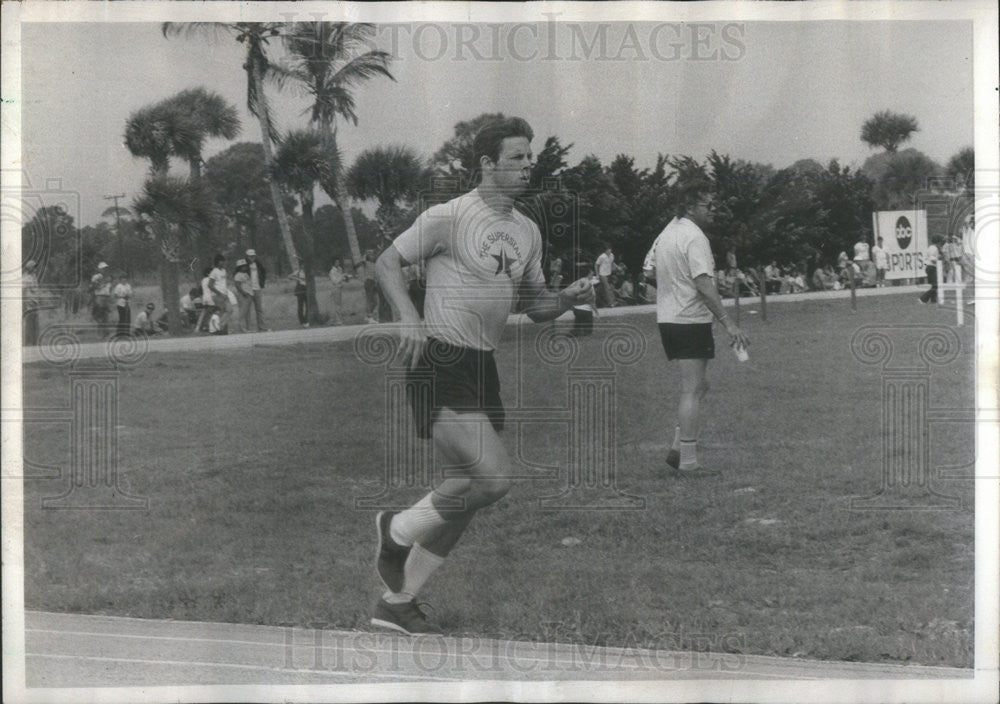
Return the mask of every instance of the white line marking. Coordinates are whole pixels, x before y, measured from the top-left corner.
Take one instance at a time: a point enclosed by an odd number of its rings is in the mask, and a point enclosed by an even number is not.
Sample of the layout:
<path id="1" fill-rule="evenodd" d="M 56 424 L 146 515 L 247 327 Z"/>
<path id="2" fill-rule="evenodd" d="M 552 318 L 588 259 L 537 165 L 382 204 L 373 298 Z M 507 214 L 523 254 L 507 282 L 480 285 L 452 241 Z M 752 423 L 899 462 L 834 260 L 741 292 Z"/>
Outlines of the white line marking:
<path id="1" fill-rule="evenodd" d="M 275 672 L 280 673 L 345 675 L 358 678 L 375 677 L 405 681 L 409 679 L 416 679 L 453 682 L 460 681 L 458 677 L 443 677 L 428 675 L 419 675 L 407 673 L 403 675 L 374 672 L 357 673 L 348 670 L 293 668 L 288 668 L 246 664 L 172 660 L 158 660 L 79 655 L 58 654 L 26 652 L 25 657 L 64 659 L 136 664 L 217 667 Z"/>

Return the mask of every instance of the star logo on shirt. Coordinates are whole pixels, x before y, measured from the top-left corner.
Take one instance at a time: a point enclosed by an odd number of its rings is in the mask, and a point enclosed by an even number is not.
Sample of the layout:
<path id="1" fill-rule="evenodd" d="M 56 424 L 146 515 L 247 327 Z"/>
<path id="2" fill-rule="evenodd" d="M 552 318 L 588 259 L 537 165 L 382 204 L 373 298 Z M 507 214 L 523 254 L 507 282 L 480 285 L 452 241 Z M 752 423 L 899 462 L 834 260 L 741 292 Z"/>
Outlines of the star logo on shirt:
<path id="1" fill-rule="evenodd" d="M 495 274 L 497 276 L 502 272 L 506 274 L 509 278 L 512 276 L 511 271 L 511 265 L 516 260 L 511 260 L 508 256 L 505 248 L 501 247 L 500 253 L 491 255 L 496 260 L 498 264 Z"/>

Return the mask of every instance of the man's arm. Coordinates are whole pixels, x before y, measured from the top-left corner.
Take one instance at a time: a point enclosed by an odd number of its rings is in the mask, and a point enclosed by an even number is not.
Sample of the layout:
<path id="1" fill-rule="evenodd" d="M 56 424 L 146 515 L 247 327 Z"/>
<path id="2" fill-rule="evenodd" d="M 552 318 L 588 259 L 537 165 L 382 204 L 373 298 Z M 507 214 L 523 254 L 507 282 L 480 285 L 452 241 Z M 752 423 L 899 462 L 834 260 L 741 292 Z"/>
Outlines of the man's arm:
<path id="1" fill-rule="evenodd" d="M 705 274 L 701 274 L 694 279 L 696 288 L 712 314 L 725 326 L 727 332 L 731 337 L 731 343 L 745 347 L 749 345 L 749 339 L 732 320 L 728 315 L 724 308 L 712 276 Z"/>
<path id="2" fill-rule="evenodd" d="M 548 290 L 543 283 L 533 282 L 522 282 L 520 294 L 521 300 L 526 302 L 522 311 L 534 322 L 543 322 L 555 319 L 576 305 L 593 301 L 593 290 L 588 278 L 583 278 L 558 292 Z"/>
<path id="3" fill-rule="evenodd" d="M 451 219 L 445 215 L 448 211 L 439 209 L 447 206 L 435 206 L 419 216 L 414 224 L 381 253 L 375 264 L 376 279 L 383 293 L 400 316 L 399 334 L 400 338 L 400 354 L 410 359 L 410 366 L 414 366 L 419 361 L 426 338 L 420 315 L 409 296 L 402 268 L 436 255 L 447 247 L 451 231 Z"/>

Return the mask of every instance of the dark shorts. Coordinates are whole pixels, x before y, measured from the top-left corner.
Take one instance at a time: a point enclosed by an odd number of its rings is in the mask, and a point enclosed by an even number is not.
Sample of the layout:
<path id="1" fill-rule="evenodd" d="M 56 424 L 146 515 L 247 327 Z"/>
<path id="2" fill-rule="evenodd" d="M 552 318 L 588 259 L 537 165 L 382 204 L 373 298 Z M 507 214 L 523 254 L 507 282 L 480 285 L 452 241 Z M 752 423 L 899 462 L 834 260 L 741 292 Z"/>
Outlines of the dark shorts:
<path id="1" fill-rule="evenodd" d="M 454 346 L 433 338 L 429 338 L 419 362 L 407 375 L 406 395 L 414 416 L 418 437 L 426 439 L 431 437 L 431 429 L 443 407 L 458 413 L 485 413 L 497 433 L 504 428 L 505 413 L 500 396 L 500 384 L 493 352 Z"/>
<path id="2" fill-rule="evenodd" d="M 662 344 L 668 360 L 683 359 L 713 359 L 715 355 L 714 340 L 711 323 L 682 324 L 672 323 L 659 323 L 659 327 Z"/>

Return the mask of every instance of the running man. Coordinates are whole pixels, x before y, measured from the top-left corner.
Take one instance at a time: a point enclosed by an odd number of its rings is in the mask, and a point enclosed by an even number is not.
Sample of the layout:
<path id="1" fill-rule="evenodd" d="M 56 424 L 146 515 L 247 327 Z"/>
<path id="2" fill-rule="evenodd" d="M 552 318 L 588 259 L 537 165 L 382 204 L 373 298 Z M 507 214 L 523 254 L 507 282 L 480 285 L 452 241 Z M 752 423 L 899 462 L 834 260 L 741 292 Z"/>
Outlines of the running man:
<path id="1" fill-rule="evenodd" d="M 378 283 L 400 316 L 400 352 L 410 363 L 410 369 L 433 375 L 433 387 L 425 406 L 410 394 L 419 437 L 432 439 L 449 475 L 432 491 L 404 512 L 380 512 L 376 518 L 379 547 L 376 571 L 387 589 L 376 605 L 371 624 L 409 634 L 441 632 L 428 622 L 414 600 L 417 593 L 450 552 L 477 511 L 500 500 L 511 487 L 515 467 L 499 437 L 505 421 L 494 354 L 514 302 L 535 322 L 552 320 L 579 303 L 593 301 L 591 282 L 581 279 L 559 292 L 547 290 L 541 264 L 542 244 L 538 226 L 514 208 L 514 198 L 528 187 L 532 167 L 531 128 L 522 118 L 509 118 L 484 126 L 472 143 L 481 176 L 478 188 L 451 201 L 429 208 L 383 252 L 377 263 Z M 423 321 L 408 295 L 403 267 L 423 263 L 427 285 Z"/>
<path id="2" fill-rule="evenodd" d="M 708 222 L 708 214 L 705 199 L 693 189 L 680 193 L 681 201 L 676 208 L 675 216 L 654 242 L 645 259 L 644 270 L 648 276 L 656 279 L 657 297 L 657 319 L 663 346 L 668 360 L 677 360 L 681 375 L 681 394 L 673 442 L 666 458 L 669 474 L 680 477 L 713 476 L 720 472 L 701 467 L 697 455 L 697 441 L 700 406 L 709 388 L 706 378 L 708 361 L 714 358 L 713 316 L 723 324 L 730 336 L 730 345 L 747 347 L 750 340 L 728 316 L 724 309 L 713 278 L 715 267 L 709 241 L 700 227 Z"/>

